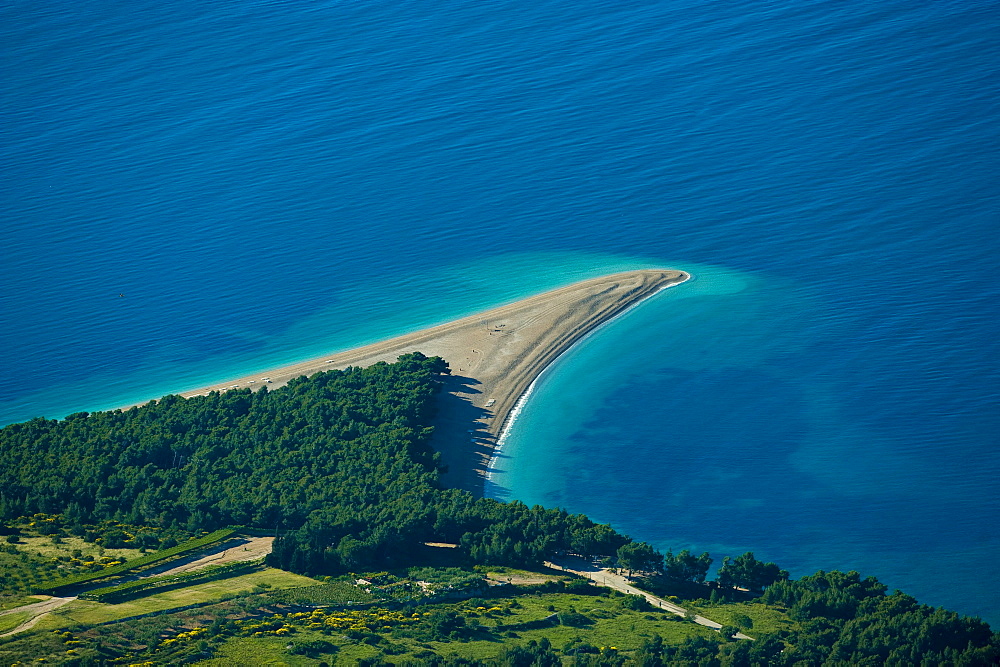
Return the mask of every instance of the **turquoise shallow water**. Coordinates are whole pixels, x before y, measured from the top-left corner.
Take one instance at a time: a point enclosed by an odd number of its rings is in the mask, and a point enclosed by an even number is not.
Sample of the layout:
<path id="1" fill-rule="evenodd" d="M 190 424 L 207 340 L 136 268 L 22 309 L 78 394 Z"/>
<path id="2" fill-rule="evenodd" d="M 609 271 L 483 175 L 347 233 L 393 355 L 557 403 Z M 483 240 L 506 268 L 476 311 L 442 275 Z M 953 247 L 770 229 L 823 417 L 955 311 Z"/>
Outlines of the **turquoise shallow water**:
<path id="1" fill-rule="evenodd" d="M 545 252 L 541 253 L 516 253 L 429 269 L 421 274 L 398 274 L 389 266 L 383 276 L 365 279 L 345 275 L 330 291 L 328 303 L 280 328 L 249 299 L 245 324 L 234 323 L 227 327 L 209 322 L 206 330 L 181 331 L 175 339 L 143 341 L 151 353 L 121 374 L 108 347 L 109 365 L 98 360 L 83 377 L 64 372 L 81 361 L 40 349 L 38 361 L 53 375 L 47 386 L 36 391 L 21 392 L 3 405 L 7 422 L 32 414 L 58 416 L 77 410 L 104 410 L 141 402 L 173 392 L 179 392 L 266 369 L 370 343 L 445 322 L 567 284 L 605 274 L 654 265 L 649 261 L 596 253 Z M 224 345 L 210 351 L 197 349 L 200 337 L 236 343 L 234 351 L 227 350 Z M 59 335 L 69 348 L 77 347 L 76 332 L 68 328 Z M 110 294 L 106 298 L 114 308 L 120 305 Z M 121 309 L 129 310 L 131 306 L 121 303 Z M 95 321 L 92 326 L 109 325 Z M 210 362 L 201 363 L 202 354 Z"/>
<path id="2" fill-rule="evenodd" d="M 750 549 L 800 574 L 822 567 L 870 572 L 927 600 L 957 600 L 989 610 L 995 596 L 975 581 L 956 581 L 953 574 L 995 549 L 991 525 L 993 473 L 989 470 L 970 471 L 965 457 L 938 453 L 880 427 L 877 420 L 856 418 L 855 377 L 834 372 L 816 351 L 844 333 L 836 322 L 824 321 L 824 301 L 807 287 L 774 278 L 715 268 L 691 266 L 696 279 L 654 297 L 562 357 L 540 378 L 505 437 L 490 474 L 489 496 L 575 509 L 666 549 L 708 550 L 718 559 Z"/>
<path id="3" fill-rule="evenodd" d="M 563 358 L 537 385 L 499 459 L 493 493 L 583 511 L 657 545 L 730 553 L 754 550 L 800 575 L 821 568 L 860 569 L 925 600 L 1000 622 L 997 576 L 981 565 L 1000 547 L 997 285 L 992 279 L 998 221 L 998 15 L 992 3 L 769 2 L 754 7 L 698 2 L 372 2 L 265 3 L 12 4 L 1 7 L 0 248 L 0 423 L 115 407 L 420 328 L 593 275 L 642 266 L 684 267 L 696 278 L 649 301 Z"/>

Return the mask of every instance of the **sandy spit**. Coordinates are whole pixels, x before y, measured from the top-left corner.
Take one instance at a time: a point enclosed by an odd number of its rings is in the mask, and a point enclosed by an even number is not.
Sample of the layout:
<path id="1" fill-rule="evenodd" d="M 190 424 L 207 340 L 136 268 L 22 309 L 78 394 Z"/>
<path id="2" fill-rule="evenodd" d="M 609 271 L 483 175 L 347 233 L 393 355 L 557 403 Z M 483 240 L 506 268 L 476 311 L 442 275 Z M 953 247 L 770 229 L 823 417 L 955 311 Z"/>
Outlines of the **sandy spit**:
<path id="1" fill-rule="evenodd" d="M 418 350 L 428 356 L 441 356 L 450 364 L 452 375 L 446 379 L 432 445 L 440 452 L 447 469 L 441 480 L 445 485 L 481 494 L 496 440 L 517 401 L 545 367 L 591 331 L 637 303 L 663 289 L 683 282 L 691 277 L 683 271 L 651 269 L 620 273 L 583 281 L 447 323 L 380 342 L 180 393 L 185 397 L 238 388 L 280 387 L 294 377 L 351 366 L 366 366 L 382 361 L 392 362 L 400 355 Z"/>

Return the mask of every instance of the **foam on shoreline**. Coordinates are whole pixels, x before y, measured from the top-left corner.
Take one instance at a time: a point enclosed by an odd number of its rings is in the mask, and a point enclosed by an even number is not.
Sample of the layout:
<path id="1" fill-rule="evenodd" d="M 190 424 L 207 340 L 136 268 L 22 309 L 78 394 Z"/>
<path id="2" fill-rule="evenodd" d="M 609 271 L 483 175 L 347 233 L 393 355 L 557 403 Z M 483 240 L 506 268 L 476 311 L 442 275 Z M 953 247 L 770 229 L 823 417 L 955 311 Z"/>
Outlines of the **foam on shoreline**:
<path id="1" fill-rule="evenodd" d="M 662 290 L 690 279 L 690 273 L 674 269 L 638 269 L 584 280 L 471 315 L 397 337 L 179 394 L 186 398 L 215 391 L 278 388 L 297 377 L 323 371 L 395 361 L 400 355 L 417 352 L 446 359 L 452 367 L 454 379 L 449 392 L 455 400 L 444 400 L 435 425 L 435 446 L 449 471 L 445 484 L 480 494 L 505 431 L 523 408 L 537 378 L 560 356 L 593 333 Z M 488 436 L 474 449 L 467 446 L 470 418 Z"/>
<path id="2" fill-rule="evenodd" d="M 494 464 L 501 452 L 513 424 L 522 410 L 527 400 L 533 391 L 538 381 L 545 372 L 551 365 L 551 364 L 542 371 L 521 395 L 517 400 L 504 422 L 499 435 L 494 446 L 485 477 L 486 481 L 491 481 L 494 468 Z"/>
<path id="3" fill-rule="evenodd" d="M 513 426 L 530 396 L 534 391 L 538 383 L 547 372 L 554 367 L 558 360 L 571 350 L 584 342 L 607 326 L 663 291 L 689 281 L 693 278 L 692 274 L 685 272 L 685 277 L 681 280 L 661 287 L 645 297 L 628 306 L 620 312 L 587 331 L 565 349 L 540 371 L 518 398 L 502 424 L 486 470 L 485 479 L 488 483 L 492 481 L 496 461 L 501 453 Z"/>

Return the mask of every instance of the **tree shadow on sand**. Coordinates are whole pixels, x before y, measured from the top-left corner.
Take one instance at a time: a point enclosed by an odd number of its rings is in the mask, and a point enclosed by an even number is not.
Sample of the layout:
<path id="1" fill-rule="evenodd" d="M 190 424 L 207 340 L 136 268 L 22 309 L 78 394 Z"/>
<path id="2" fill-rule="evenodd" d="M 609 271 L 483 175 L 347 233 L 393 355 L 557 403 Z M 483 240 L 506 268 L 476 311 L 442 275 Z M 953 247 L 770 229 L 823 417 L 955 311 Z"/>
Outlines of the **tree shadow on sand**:
<path id="1" fill-rule="evenodd" d="M 489 466 L 496 438 L 487 430 L 494 415 L 490 410 L 478 407 L 472 403 L 472 397 L 482 393 L 480 380 L 460 375 L 443 376 L 443 387 L 438 399 L 438 410 L 433 422 L 434 430 L 430 443 L 433 448 L 440 453 L 444 470 L 441 477 L 441 484 L 446 487 L 467 490 L 480 498 L 483 494 L 483 482 Z"/>

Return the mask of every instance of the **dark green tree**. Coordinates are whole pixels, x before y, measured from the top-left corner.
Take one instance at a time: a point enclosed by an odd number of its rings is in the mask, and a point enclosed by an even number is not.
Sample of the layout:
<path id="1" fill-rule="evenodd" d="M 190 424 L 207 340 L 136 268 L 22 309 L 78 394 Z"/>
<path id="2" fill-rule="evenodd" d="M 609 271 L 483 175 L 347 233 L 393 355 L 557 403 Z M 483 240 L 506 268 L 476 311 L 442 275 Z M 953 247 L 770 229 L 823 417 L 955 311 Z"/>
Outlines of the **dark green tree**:
<path id="1" fill-rule="evenodd" d="M 713 561 L 707 551 L 699 556 L 692 555 L 689 550 L 685 549 L 675 555 L 669 550 L 664 557 L 663 573 L 666 577 L 678 581 L 690 581 L 700 583 L 704 582 Z"/>
<path id="2" fill-rule="evenodd" d="M 773 562 L 762 562 L 756 559 L 752 552 L 748 552 L 734 559 L 725 556 L 723 563 L 718 572 L 717 580 L 720 586 L 745 588 L 751 591 L 758 592 L 777 581 L 788 579 L 788 572 L 782 569 Z"/>
<path id="3" fill-rule="evenodd" d="M 742 629 L 748 630 L 753 628 L 753 621 L 751 617 L 745 614 L 733 614 L 732 618 L 733 624 Z"/>
<path id="4" fill-rule="evenodd" d="M 628 577 L 631 577 L 634 571 L 649 572 L 659 570 L 663 562 L 663 556 L 645 542 L 631 542 L 621 546 L 617 552 L 618 566 L 629 571 Z"/>

